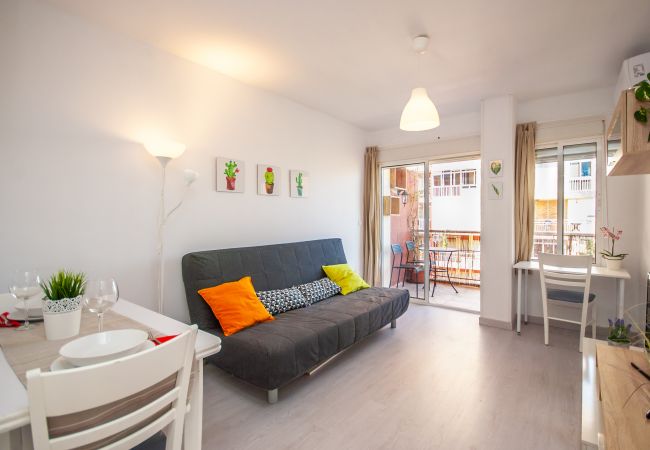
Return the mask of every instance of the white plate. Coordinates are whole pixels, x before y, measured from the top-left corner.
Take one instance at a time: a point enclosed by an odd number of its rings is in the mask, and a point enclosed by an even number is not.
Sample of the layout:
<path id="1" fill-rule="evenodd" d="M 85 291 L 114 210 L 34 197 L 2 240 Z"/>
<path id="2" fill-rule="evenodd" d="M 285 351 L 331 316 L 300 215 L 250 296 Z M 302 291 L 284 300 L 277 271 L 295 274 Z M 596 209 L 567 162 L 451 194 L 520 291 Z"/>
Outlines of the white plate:
<path id="1" fill-rule="evenodd" d="M 16 321 L 21 321 L 21 322 L 25 320 L 24 313 L 21 311 L 11 311 L 7 316 L 8 319 Z M 28 316 L 28 320 L 34 322 L 43 321 L 44 319 L 42 312 L 42 310 L 40 315 L 35 315 L 37 314 L 32 315 L 33 310 L 30 310 L 30 315 Z"/>
<path id="2" fill-rule="evenodd" d="M 79 367 L 72 364 L 67 360 L 60 356 L 50 365 L 50 371 L 54 371 L 70 369 Z M 147 340 L 137 348 L 129 352 L 125 355 L 119 356 L 126 356 L 140 352 L 156 346 L 151 340 Z"/>
<path id="3" fill-rule="evenodd" d="M 30 318 L 33 316 L 38 317 L 43 317 L 42 304 L 42 300 L 36 297 L 32 297 L 27 302 L 27 306 L 29 313 Z M 20 313 L 22 313 L 25 309 L 22 300 L 14 305 L 14 309 Z"/>
<path id="4" fill-rule="evenodd" d="M 76 366 L 83 366 L 93 364 L 123 356 L 127 354 L 147 340 L 148 336 L 145 331 L 133 329 L 125 329 L 119 330 L 109 331 L 88 335 L 69 342 L 60 348 L 59 354 L 69 362 Z"/>

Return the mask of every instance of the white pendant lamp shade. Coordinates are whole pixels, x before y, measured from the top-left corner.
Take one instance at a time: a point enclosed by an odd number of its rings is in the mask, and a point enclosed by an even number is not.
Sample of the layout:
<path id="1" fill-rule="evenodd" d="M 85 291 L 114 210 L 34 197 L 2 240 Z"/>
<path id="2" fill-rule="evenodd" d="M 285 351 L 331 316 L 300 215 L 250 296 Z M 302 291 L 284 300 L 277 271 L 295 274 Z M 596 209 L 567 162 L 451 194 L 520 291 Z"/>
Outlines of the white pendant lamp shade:
<path id="1" fill-rule="evenodd" d="M 439 115 L 436 107 L 429 97 L 425 88 L 417 88 L 413 89 L 409 100 L 402 112 L 400 123 L 400 129 L 406 131 L 422 131 L 432 129 L 438 127 L 440 123 Z"/>

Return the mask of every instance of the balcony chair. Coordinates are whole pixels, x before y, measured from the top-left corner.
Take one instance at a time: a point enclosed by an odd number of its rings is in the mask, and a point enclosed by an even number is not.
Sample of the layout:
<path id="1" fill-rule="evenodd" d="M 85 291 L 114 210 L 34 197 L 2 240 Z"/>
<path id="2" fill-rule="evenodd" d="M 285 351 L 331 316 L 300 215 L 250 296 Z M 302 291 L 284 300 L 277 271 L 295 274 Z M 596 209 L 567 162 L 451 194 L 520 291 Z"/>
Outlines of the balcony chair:
<path id="1" fill-rule="evenodd" d="M 543 305 L 544 327 L 544 339 L 545 345 L 549 345 L 549 320 L 556 320 L 571 323 L 580 324 L 580 330 L 579 351 L 582 352 L 583 339 L 587 325 L 591 324 L 592 338 L 596 337 L 596 313 L 597 307 L 594 294 L 590 292 L 590 285 L 592 262 L 592 256 L 569 256 L 543 253 L 539 255 L 541 288 Z M 567 312 L 571 311 L 573 315 L 571 319 L 554 315 L 562 311 Z M 578 313 L 581 320 L 574 319 Z M 550 309 L 556 310 L 551 315 Z"/>
<path id="2" fill-rule="evenodd" d="M 405 246 L 407 251 L 406 258 L 406 263 L 424 264 L 424 260 L 422 259 L 416 259 L 416 246 L 414 242 L 415 241 L 405 241 Z"/>
<path id="3" fill-rule="evenodd" d="M 417 279 L 419 273 L 424 271 L 424 266 L 420 263 L 408 262 L 408 255 L 405 261 L 403 250 L 400 244 L 391 244 L 392 260 L 390 279 L 389 284 L 390 288 L 392 285 L 393 272 L 396 268 L 398 270 L 396 287 L 399 287 L 399 283 L 400 275 L 404 272 L 402 279 L 402 287 L 404 287 L 404 283 L 407 271 L 411 271 L 415 276 L 416 294 L 415 298 L 419 298 L 419 284 Z"/>
<path id="4" fill-rule="evenodd" d="M 138 353 L 102 363 L 60 371 L 43 372 L 39 369 L 32 369 L 26 373 L 32 436 L 35 450 L 85 448 L 147 449 L 160 448 L 170 450 L 181 450 L 185 415 L 191 405 L 187 404 L 188 390 L 194 355 L 197 326 L 193 325 L 184 333 L 158 346 Z"/>

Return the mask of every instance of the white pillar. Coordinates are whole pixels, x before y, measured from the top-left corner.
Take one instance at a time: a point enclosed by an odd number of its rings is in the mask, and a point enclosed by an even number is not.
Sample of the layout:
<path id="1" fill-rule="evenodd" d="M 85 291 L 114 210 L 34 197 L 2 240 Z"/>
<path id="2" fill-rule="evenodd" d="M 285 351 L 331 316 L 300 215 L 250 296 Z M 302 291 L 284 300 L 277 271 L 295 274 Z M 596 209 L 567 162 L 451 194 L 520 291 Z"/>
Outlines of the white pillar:
<path id="1" fill-rule="evenodd" d="M 515 101 L 512 94 L 483 100 L 481 107 L 481 158 L 482 164 L 481 209 L 481 302 L 480 323 L 511 329 L 513 321 L 513 271 L 512 266 L 514 262 L 514 159 L 515 137 Z M 489 171 L 490 163 L 496 160 L 502 161 L 502 175 L 498 177 L 491 177 Z M 501 192 L 500 199 L 491 199 L 491 195 L 495 193 L 492 184 Z"/>

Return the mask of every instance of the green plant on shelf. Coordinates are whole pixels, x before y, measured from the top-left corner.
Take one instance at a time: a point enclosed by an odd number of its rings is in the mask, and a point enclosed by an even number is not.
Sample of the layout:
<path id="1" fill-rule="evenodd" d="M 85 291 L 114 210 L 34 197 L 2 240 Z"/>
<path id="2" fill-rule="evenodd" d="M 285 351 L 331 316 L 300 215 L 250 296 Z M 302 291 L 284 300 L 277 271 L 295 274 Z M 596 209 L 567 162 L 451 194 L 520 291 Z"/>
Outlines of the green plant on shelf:
<path id="1" fill-rule="evenodd" d="M 650 73 L 647 74 L 648 81 L 644 80 L 638 83 L 634 86 L 634 90 L 635 98 L 640 102 L 645 103 L 650 102 Z M 641 106 L 638 110 L 634 112 L 634 117 L 639 123 L 646 124 L 648 123 L 648 110 L 645 106 Z M 650 132 L 648 135 L 648 142 L 650 142 Z"/>
<path id="2" fill-rule="evenodd" d="M 50 300 L 60 300 L 68 298 L 71 299 L 78 297 L 84 293 L 86 284 L 86 278 L 84 273 L 75 273 L 63 270 L 60 270 L 47 281 L 41 283 L 41 287 L 43 290 L 46 298 Z"/>

